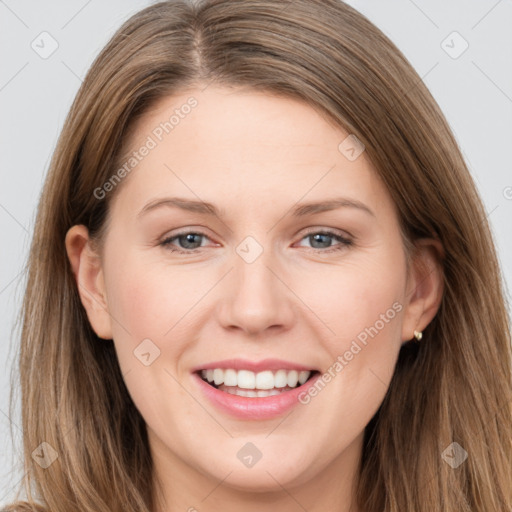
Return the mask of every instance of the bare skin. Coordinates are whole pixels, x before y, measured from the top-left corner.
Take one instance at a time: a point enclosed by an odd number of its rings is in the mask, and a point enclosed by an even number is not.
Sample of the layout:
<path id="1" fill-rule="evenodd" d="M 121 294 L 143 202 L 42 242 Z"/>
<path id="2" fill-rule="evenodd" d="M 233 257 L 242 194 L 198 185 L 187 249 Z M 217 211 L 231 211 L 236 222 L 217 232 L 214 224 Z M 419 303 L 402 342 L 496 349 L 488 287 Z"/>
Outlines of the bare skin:
<path id="1" fill-rule="evenodd" d="M 319 511 L 359 512 L 353 499 L 364 429 L 381 404 L 390 383 L 401 344 L 426 327 L 438 309 L 442 293 L 441 269 L 438 263 L 439 243 L 425 239 L 419 244 L 409 274 L 394 203 L 364 152 L 352 162 L 337 146 L 349 135 L 304 103 L 261 93 L 209 86 L 203 92 L 198 88 L 163 100 L 139 120 L 129 142 L 134 151 L 192 95 L 198 105 L 152 148 L 120 186 L 111 205 L 110 221 L 102 254 L 93 252 L 85 226 L 72 226 L 65 240 L 68 254 L 91 325 L 105 343 L 114 343 L 128 390 L 147 424 L 156 475 L 162 489 L 157 512 L 183 511 L 218 512 L 275 510 L 280 512 Z M 331 372 L 330 382 L 307 403 L 298 404 L 289 413 L 271 419 L 246 421 L 219 410 L 201 394 L 190 370 L 201 364 L 235 357 L 256 361 L 273 357 Z M 171 196 L 212 203 L 221 211 L 219 217 L 163 205 L 140 213 L 151 202 Z M 291 214 L 298 205 L 341 197 L 369 208 L 346 206 L 296 217 Z M 133 353 L 146 338 L 161 350 L 158 357 L 147 367 Z M 250 235 L 263 250 L 251 264 L 242 258 L 236 248 Z M 250 441 L 263 455 L 252 468 L 242 464 L 236 453 Z M 343 357 L 371 326 L 376 331 L 353 357 Z M 331 376 L 339 355 L 346 364 Z M 182 232 L 197 233 L 196 237 L 171 238 Z M 313 237 L 328 230 L 335 234 Z"/>

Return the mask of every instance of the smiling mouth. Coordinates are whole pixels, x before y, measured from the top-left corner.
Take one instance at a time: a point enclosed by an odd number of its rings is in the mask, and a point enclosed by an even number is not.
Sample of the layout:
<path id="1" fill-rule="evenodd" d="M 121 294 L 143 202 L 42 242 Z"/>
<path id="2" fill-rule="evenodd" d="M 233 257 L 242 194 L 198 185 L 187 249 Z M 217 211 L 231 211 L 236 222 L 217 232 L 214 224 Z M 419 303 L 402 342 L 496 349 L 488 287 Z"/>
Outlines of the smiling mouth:
<path id="1" fill-rule="evenodd" d="M 320 373 L 315 370 L 308 371 L 284 370 L 285 369 L 275 371 L 267 370 L 257 373 L 247 370 L 240 370 L 215 368 L 217 369 L 200 370 L 196 373 L 207 383 L 214 388 L 227 393 L 239 396 L 255 398 L 260 397 L 265 397 L 278 395 L 297 388 L 305 384 L 316 375 Z"/>

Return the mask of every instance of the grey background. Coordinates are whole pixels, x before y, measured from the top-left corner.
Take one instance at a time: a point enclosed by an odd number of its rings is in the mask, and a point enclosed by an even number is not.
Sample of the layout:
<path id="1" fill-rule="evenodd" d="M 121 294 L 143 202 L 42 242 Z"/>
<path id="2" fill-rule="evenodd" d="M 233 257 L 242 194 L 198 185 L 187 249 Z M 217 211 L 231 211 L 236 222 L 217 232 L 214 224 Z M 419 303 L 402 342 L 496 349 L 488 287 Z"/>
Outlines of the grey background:
<path id="1" fill-rule="evenodd" d="M 0 505 L 14 498 L 14 488 L 22 478 L 19 403 L 13 416 L 9 417 L 10 372 L 18 351 L 18 335 L 12 329 L 22 296 L 24 283 L 19 273 L 26 258 L 35 217 L 35 210 L 46 171 L 66 114 L 82 80 L 94 57 L 124 20 L 151 2 L 139 0 L 90 0 L 52 1 L 48 2 L 0 0 L 0 46 L 2 50 L 0 72 L 0 170 L 1 176 L 0 199 L 1 256 L 0 275 L 0 356 L 5 363 L 0 379 Z M 512 242 L 511 238 L 512 196 L 512 0 L 415 0 L 352 0 L 348 2 L 367 16 L 393 40 L 411 62 L 433 94 L 447 117 L 479 188 L 492 226 L 506 283 L 512 283 Z M 58 44 L 56 51 L 44 60 L 30 45 L 47 52 L 51 47 L 51 40 L 40 35 L 45 30 Z M 15 452 L 11 443 L 10 424 L 14 434 Z M 465 47 L 464 39 L 470 46 L 461 55 L 456 56 Z"/>

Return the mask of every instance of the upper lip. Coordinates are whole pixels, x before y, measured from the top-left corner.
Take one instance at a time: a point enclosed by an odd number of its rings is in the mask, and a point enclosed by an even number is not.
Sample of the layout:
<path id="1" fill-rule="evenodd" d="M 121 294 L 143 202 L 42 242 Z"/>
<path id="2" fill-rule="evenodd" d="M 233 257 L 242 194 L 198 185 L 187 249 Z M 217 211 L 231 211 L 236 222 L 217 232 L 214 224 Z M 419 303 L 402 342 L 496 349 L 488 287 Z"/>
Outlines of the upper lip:
<path id="1" fill-rule="evenodd" d="M 192 369 L 192 372 L 197 372 L 201 370 L 221 368 L 222 369 L 247 370 L 257 373 L 266 370 L 271 370 L 276 371 L 281 369 L 303 371 L 316 371 L 316 369 L 310 366 L 306 366 L 298 363 L 277 359 L 266 359 L 259 361 L 252 361 L 238 358 L 236 359 L 229 359 L 202 364 Z"/>

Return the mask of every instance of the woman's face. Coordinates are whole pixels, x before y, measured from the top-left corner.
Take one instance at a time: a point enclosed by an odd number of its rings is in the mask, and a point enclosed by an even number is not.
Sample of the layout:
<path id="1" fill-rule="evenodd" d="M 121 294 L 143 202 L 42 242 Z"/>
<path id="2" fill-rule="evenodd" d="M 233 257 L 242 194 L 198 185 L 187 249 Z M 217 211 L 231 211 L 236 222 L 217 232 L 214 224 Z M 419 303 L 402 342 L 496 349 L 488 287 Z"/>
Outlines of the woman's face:
<path id="1" fill-rule="evenodd" d="M 104 299 L 105 310 L 88 306 L 89 319 L 99 336 L 113 339 L 128 391 L 147 424 L 155 466 L 185 485 L 192 477 L 209 483 L 203 489 L 211 489 L 225 478 L 223 487 L 259 491 L 291 489 L 313 482 L 349 477 L 359 461 L 364 429 L 381 404 L 390 383 L 401 344 L 411 338 L 419 317 L 411 299 L 403 243 L 393 202 L 356 139 L 333 125 L 307 104 L 262 93 L 210 87 L 167 98 L 139 120 L 129 141 L 132 157 L 122 184 L 103 187 L 96 195 L 112 193 L 116 185 L 121 187 L 111 204 L 110 219 L 97 278 L 88 280 L 99 304 Z M 226 392 L 225 378 L 230 391 L 240 388 L 258 396 L 241 396 Z M 216 381 L 220 390 L 201 379 L 203 373 Z M 299 388 L 283 392 L 309 376 L 313 377 Z M 214 205 L 215 215 L 205 204 Z"/>

